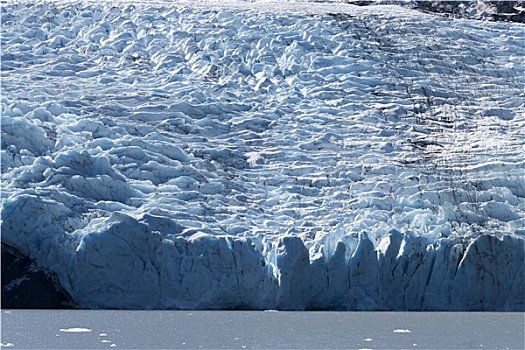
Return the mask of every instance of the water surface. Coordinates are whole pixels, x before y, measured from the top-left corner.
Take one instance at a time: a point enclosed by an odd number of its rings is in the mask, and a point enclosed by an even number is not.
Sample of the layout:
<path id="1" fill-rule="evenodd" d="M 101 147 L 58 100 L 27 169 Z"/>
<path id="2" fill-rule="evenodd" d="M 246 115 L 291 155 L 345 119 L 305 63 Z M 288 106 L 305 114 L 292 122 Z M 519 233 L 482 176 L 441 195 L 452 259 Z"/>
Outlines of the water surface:
<path id="1" fill-rule="evenodd" d="M 239 349 L 332 349 L 336 348 L 351 349 L 525 349 L 525 319 L 523 313 L 518 313 L 368 312 L 290 312 L 262 311 L 122 311 L 66 310 L 2 310 L 1 326 L 2 348 L 51 349 L 99 349 L 110 348 L 133 349 L 214 349 L 230 348 Z"/>

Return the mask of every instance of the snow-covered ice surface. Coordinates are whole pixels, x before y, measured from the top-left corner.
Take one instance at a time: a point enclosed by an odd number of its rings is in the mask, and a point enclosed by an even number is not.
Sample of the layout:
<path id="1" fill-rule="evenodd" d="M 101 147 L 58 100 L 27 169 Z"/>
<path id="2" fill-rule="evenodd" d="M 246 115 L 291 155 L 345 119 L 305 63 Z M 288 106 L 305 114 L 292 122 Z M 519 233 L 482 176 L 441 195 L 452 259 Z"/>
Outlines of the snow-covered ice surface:
<path id="1" fill-rule="evenodd" d="M 393 6 L 356 7 L 340 4 L 245 2 L 28 2 L 5 2 L 2 7 L 1 105 L 2 241 L 56 276 L 56 280 L 82 308 L 209 308 L 387 310 L 524 310 L 525 161 L 524 26 L 519 24 L 447 19 Z"/>

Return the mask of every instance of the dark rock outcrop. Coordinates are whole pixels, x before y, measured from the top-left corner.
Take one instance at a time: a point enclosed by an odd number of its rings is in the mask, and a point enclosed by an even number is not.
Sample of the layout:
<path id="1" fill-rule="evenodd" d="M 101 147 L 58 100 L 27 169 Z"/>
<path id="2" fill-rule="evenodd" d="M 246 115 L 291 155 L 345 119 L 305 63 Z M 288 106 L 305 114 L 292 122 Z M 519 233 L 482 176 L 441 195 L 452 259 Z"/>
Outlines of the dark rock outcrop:
<path id="1" fill-rule="evenodd" d="M 54 280 L 53 276 L 37 266 L 29 258 L 25 257 L 14 249 L 3 243 L 1 245 L 1 278 L 2 282 L 1 301 L 1 309 L 30 309 L 34 308 L 43 309 L 54 309 L 71 308 L 75 306 L 70 297 Z"/>
<path id="2" fill-rule="evenodd" d="M 480 1 L 476 0 L 436 0 L 432 1 L 426 0 L 415 0 L 411 1 L 401 0 L 347 0 L 351 4 L 360 6 L 379 5 L 397 5 L 409 7 L 425 12 L 439 14 L 446 16 L 458 18 L 481 19 L 497 21 L 525 23 L 525 1 L 521 0 L 484 0 Z"/>

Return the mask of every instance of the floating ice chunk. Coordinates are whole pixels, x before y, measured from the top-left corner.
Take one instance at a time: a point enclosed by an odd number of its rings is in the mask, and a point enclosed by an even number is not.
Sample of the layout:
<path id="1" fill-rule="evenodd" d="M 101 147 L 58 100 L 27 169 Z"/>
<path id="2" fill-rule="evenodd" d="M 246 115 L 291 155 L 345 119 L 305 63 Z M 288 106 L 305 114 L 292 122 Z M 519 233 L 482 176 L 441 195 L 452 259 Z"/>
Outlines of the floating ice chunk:
<path id="1" fill-rule="evenodd" d="M 408 329 L 396 329 L 392 332 L 397 333 L 410 333 L 412 332 Z"/>
<path id="2" fill-rule="evenodd" d="M 60 332 L 71 333 L 88 333 L 92 331 L 91 329 L 85 328 L 76 327 L 74 328 L 70 328 L 60 329 Z"/>

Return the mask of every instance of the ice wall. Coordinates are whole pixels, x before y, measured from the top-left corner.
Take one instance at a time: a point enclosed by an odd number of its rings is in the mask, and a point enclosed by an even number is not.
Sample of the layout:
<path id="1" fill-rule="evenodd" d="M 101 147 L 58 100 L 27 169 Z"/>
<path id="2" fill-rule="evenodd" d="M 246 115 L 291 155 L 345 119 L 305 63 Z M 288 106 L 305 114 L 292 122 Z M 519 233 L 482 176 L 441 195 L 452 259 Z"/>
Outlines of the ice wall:
<path id="1" fill-rule="evenodd" d="M 365 232 L 360 234 L 354 251 L 347 255 L 347 245 L 340 240 L 328 258 L 323 246 L 307 249 L 301 239 L 295 236 L 284 236 L 261 249 L 263 243 L 242 237 L 220 236 L 198 233 L 185 238 L 164 239 L 160 233 L 151 230 L 148 221 L 155 219 L 145 216 L 139 220 L 117 213 L 93 227 L 86 228 L 78 246 L 67 251 L 68 239 L 61 233 L 50 234 L 61 206 L 48 201 L 47 212 L 43 214 L 40 200 L 34 197 L 6 203 L 3 212 L 3 243 L 14 246 L 58 277 L 58 281 L 80 308 L 169 309 L 269 309 L 292 310 L 318 309 L 344 310 L 524 310 L 524 240 L 506 235 L 499 238 L 492 235 L 482 235 L 468 243 L 461 239 L 442 238 L 430 244 L 425 239 L 393 231 L 386 233 L 376 249 Z M 39 210 L 38 222 L 50 225 L 26 225 Z M 5 216 L 6 210 L 16 210 L 18 215 Z"/>

